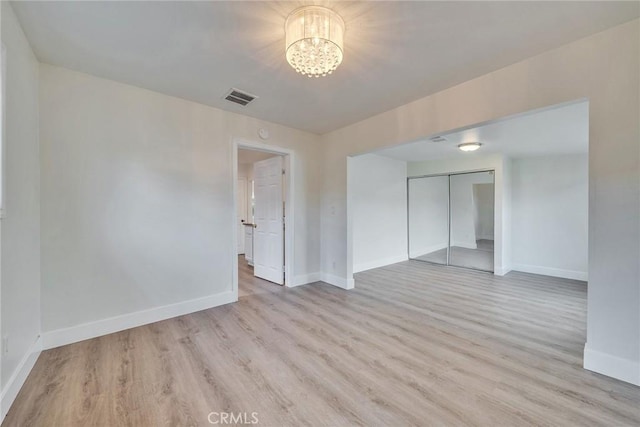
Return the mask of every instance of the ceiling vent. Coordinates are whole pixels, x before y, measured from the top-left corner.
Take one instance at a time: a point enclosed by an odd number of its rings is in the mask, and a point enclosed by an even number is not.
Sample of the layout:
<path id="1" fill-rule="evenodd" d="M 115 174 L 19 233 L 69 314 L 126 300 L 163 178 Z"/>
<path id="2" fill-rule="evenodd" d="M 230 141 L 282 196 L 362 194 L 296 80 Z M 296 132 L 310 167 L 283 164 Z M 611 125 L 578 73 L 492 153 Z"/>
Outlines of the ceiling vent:
<path id="1" fill-rule="evenodd" d="M 258 97 L 245 92 L 238 89 L 233 88 L 225 95 L 224 99 L 241 105 L 245 106 L 253 101 Z"/>
<path id="2" fill-rule="evenodd" d="M 446 142 L 447 140 L 447 139 L 441 136 L 435 136 L 429 139 L 432 142 L 440 143 L 441 142 Z"/>

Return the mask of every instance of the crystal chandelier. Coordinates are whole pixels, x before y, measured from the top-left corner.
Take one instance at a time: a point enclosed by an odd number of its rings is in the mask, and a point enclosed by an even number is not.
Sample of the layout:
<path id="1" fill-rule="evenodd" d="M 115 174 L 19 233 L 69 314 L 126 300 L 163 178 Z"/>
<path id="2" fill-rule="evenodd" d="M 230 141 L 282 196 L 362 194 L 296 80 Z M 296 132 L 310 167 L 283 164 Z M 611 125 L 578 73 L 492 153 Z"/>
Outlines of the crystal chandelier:
<path id="1" fill-rule="evenodd" d="M 290 65 L 298 72 L 309 77 L 325 76 L 332 73 L 340 64 L 343 59 L 343 39 L 345 28 L 343 19 L 336 13 L 329 9 L 318 6 L 307 6 L 295 10 L 290 14 L 285 23 L 286 43 L 286 58 Z"/>

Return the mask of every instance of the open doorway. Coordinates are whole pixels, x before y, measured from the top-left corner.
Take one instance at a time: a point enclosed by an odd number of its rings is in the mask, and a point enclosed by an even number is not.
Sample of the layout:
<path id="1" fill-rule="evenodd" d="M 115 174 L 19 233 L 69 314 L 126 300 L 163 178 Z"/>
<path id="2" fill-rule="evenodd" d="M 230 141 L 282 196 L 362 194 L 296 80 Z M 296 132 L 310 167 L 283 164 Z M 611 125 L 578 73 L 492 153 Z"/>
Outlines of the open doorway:
<path id="1" fill-rule="evenodd" d="M 356 273 L 397 263 L 408 259 L 494 272 L 499 277 L 514 271 L 587 282 L 588 277 L 588 100 L 578 100 L 475 126 L 443 133 L 416 141 L 351 157 L 348 163 L 349 182 L 348 189 L 351 256 L 352 271 Z M 476 150 L 467 150 L 471 144 Z"/>
<path id="2" fill-rule="evenodd" d="M 523 114 L 423 138 L 409 143 L 348 157 L 347 261 L 352 263 L 356 288 L 406 296 L 410 304 L 425 298 L 446 316 L 483 316 L 487 310 L 523 307 L 515 316 L 519 323 L 514 328 L 525 328 L 527 337 L 535 335 L 530 326 L 543 317 L 550 322 L 539 330 L 541 338 L 566 334 L 556 343 L 571 343 L 564 351 L 579 361 L 584 344 L 585 368 L 597 367 L 596 357 L 586 342 L 589 281 L 589 101 L 578 100 Z"/>
<path id="3" fill-rule="evenodd" d="M 234 141 L 234 205 L 234 257 L 237 265 L 234 269 L 234 287 L 239 297 L 268 292 L 278 292 L 282 287 L 290 285 L 292 258 L 292 207 L 292 177 L 290 173 L 292 161 L 292 153 L 287 150 L 262 144 Z"/>

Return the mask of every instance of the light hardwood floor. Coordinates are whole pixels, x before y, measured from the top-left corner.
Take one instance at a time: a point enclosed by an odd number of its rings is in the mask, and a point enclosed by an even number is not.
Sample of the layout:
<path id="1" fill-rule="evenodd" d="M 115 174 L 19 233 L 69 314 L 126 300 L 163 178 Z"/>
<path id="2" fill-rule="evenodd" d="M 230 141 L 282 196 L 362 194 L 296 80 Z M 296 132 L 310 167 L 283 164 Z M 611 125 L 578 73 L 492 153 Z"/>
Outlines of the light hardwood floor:
<path id="1" fill-rule="evenodd" d="M 259 278 L 254 276 L 254 271 L 253 267 L 249 266 L 243 254 L 238 257 L 238 273 L 239 291 L 238 296 L 241 298 L 248 296 L 265 293 L 278 292 L 282 290 L 282 286 Z"/>
<path id="2" fill-rule="evenodd" d="M 346 291 L 321 283 L 294 288 L 273 287 L 274 291 L 242 296 L 240 302 L 44 352 L 3 423 L 10 426 L 206 425 L 209 412 L 256 412 L 261 426 L 340 426 L 473 425 L 496 426 L 541 425 L 570 426 L 616 426 L 640 424 L 640 388 L 581 369 L 585 332 L 586 284 L 579 282 L 515 273 L 502 278 L 485 273 L 410 261 L 358 274 L 354 291 Z"/>

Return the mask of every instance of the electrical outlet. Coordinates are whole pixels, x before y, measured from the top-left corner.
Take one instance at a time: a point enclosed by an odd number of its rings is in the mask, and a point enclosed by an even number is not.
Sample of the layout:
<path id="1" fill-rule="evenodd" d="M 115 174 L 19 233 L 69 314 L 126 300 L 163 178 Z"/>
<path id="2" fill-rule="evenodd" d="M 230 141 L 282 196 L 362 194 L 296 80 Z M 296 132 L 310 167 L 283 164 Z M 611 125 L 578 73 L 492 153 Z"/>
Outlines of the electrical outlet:
<path id="1" fill-rule="evenodd" d="M 2 340 L 2 346 L 3 352 L 4 354 L 8 354 L 9 350 L 9 339 L 8 335 L 5 335 Z"/>
<path id="2" fill-rule="evenodd" d="M 336 260 L 332 261 L 332 270 L 335 271 L 336 267 L 336 262 L 334 261 Z"/>

